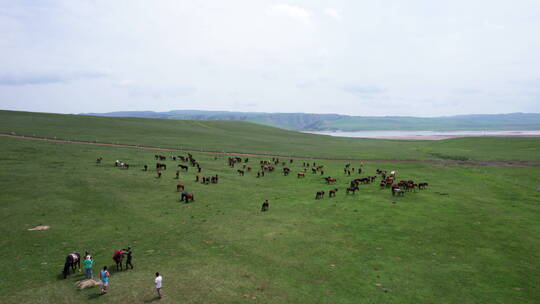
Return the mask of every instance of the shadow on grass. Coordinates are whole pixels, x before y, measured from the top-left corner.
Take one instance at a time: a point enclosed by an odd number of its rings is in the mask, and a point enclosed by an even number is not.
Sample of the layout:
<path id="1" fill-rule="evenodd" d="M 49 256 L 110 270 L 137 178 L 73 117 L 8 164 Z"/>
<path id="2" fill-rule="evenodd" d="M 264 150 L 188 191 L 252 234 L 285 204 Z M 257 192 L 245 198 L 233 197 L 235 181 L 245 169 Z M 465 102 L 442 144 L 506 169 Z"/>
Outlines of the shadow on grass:
<path id="1" fill-rule="evenodd" d="M 70 273 L 65 279 L 63 272 L 61 272 L 56 276 L 57 280 L 62 280 L 60 281 L 71 279 L 69 278 L 74 279 L 74 278 L 78 280 L 82 277 L 85 277 L 85 274 L 80 272 Z"/>
<path id="2" fill-rule="evenodd" d="M 102 292 L 100 290 L 99 292 L 93 293 L 92 292 L 89 296 L 88 294 L 88 300 L 94 300 L 99 298 L 105 294 L 100 293 Z"/>
<path id="3" fill-rule="evenodd" d="M 154 297 L 148 300 L 146 300 L 142 303 L 150 303 L 155 302 L 160 300 L 161 299 L 157 296 Z"/>

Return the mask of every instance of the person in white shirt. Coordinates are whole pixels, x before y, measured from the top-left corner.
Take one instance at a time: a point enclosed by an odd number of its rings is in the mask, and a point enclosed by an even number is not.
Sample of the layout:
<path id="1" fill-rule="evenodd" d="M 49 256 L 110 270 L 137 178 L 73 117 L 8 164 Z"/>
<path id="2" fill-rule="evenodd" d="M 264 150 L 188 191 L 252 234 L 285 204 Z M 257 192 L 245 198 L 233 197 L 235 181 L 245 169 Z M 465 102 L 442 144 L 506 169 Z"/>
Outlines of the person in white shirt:
<path id="1" fill-rule="evenodd" d="M 156 288 L 158 294 L 158 298 L 161 299 L 162 297 L 160 291 L 162 287 L 162 276 L 158 273 L 160 272 L 156 272 L 155 274 L 156 276 L 155 280 Z"/>

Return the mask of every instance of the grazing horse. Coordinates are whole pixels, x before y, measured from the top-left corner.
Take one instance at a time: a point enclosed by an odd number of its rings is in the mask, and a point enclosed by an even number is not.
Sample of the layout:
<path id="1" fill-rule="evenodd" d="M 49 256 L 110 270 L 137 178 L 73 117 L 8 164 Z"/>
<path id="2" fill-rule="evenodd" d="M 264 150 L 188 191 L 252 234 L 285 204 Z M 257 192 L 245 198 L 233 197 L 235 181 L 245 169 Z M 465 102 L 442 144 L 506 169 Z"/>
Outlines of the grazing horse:
<path id="1" fill-rule="evenodd" d="M 261 213 L 262 212 L 268 211 L 269 207 L 269 203 L 268 200 L 265 200 L 262 205 L 261 209 Z"/>
<path id="2" fill-rule="evenodd" d="M 283 172 L 284 176 L 286 176 L 290 173 L 290 169 L 286 167 L 284 169 L 283 167 Z"/>
<path id="3" fill-rule="evenodd" d="M 336 188 L 332 189 L 329 191 L 329 197 L 335 197 L 336 193 L 338 190 L 339 189 Z"/>
<path id="4" fill-rule="evenodd" d="M 349 192 L 352 192 L 354 195 L 356 191 L 360 189 L 359 188 L 356 184 L 355 186 L 348 187 L 346 190 L 346 194 L 349 194 Z"/>
<path id="5" fill-rule="evenodd" d="M 99 164 L 100 164 L 103 159 L 103 157 L 99 157 L 96 159 L 96 163 Z"/>
<path id="6" fill-rule="evenodd" d="M 392 194 L 394 197 L 397 193 L 398 196 L 404 196 L 405 193 L 406 192 L 398 187 L 392 187 Z"/>
<path id="7" fill-rule="evenodd" d="M 315 199 L 320 199 L 324 198 L 324 196 L 325 192 L 323 191 L 318 191 L 317 193 L 316 191 L 316 195 Z"/>
<path id="8" fill-rule="evenodd" d="M 189 168 L 190 167 L 180 164 L 177 166 L 183 171 L 187 172 Z"/>
<path id="9" fill-rule="evenodd" d="M 417 187 L 417 184 L 412 183 L 408 183 L 404 186 L 406 186 L 406 191 L 415 191 L 415 187 Z"/>
<path id="10" fill-rule="evenodd" d="M 301 178 L 305 177 L 305 173 L 303 172 L 298 172 L 297 176 L 298 178 L 303 177 Z"/>
<path id="11" fill-rule="evenodd" d="M 184 190 L 185 186 L 184 184 L 177 184 L 177 192 L 181 191 L 180 190 L 180 189 L 183 190 Z"/>
<path id="12" fill-rule="evenodd" d="M 337 180 L 336 178 L 328 177 L 323 178 L 325 179 L 328 184 L 336 182 Z"/>
<path id="13" fill-rule="evenodd" d="M 191 198 L 191 201 L 194 201 L 194 195 L 192 193 L 182 192 L 181 196 L 181 200 L 179 201 L 184 201 L 185 198 L 185 202 L 188 203 Z"/>
<path id="14" fill-rule="evenodd" d="M 81 269 L 80 260 L 80 255 L 78 252 L 74 252 L 69 254 L 66 258 L 64 267 L 63 271 L 64 279 L 66 279 L 69 274 L 69 268 L 73 269 L 73 273 L 75 273 L 75 270 L 78 265 L 79 270 Z"/>
<path id="15" fill-rule="evenodd" d="M 123 251 L 121 250 L 117 250 L 113 253 L 112 260 L 113 258 L 114 262 L 115 260 L 117 271 L 120 266 L 120 270 L 123 270 L 122 262 L 124 257 Z"/>
<path id="16" fill-rule="evenodd" d="M 418 189 L 425 189 L 428 185 L 428 183 L 427 182 L 423 182 L 418 184 Z"/>
<path id="17" fill-rule="evenodd" d="M 237 171 L 240 176 L 244 176 L 244 172 L 245 174 L 244 170 L 237 170 Z"/>

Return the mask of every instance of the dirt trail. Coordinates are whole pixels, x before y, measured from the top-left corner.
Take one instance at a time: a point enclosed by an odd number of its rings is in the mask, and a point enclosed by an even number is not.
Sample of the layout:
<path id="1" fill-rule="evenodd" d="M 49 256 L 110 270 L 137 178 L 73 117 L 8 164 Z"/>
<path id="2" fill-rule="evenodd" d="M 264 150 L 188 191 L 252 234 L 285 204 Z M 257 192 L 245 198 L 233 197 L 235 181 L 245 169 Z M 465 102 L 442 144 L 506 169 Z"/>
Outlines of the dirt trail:
<path id="1" fill-rule="evenodd" d="M 0 137 L 5 137 L 40 141 L 89 145 L 104 146 L 127 148 L 132 148 L 145 150 L 158 151 L 183 152 L 195 153 L 214 154 L 237 156 L 264 157 L 290 158 L 297 159 L 321 160 L 344 161 L 383 162 L 407 162 L 430 163 L 435 163 L 459 165 L 485 165 L 508 166 L 521 166 L 540 165 L 540 161 L 460 161 L 438 160 L 403 160 L 381 159 L 355 159 L 333 158 L 309 157 L 276 155 L 268 154 L 247 153 L 233 152 L 223 152 L 207 151 L 184 149 L 165 148 L 157 147 L 120 144 L 115 144 L 96 142 L 88 142 L 60 139 L 56 139 L 18 135 L 4 133 L 0 133 Z"/>

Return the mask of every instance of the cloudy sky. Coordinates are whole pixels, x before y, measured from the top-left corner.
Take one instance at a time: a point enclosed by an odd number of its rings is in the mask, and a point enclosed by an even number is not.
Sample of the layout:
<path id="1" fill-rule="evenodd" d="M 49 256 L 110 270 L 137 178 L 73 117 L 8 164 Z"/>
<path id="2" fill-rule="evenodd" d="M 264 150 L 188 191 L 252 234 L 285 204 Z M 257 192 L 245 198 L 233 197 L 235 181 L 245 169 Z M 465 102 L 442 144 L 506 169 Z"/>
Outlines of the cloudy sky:
<path id="1" fill-rule="evenodd" d="M 464 0 L 442 1 L 389 0 L 277 1 L 252 0 L 238 1 L 124 0 L 64 0 L 0 0 L 0 109 L 69 113 L 139 110 L 165 111 L 175 109 L 331 113 L 358 115 L 398 115 L 431 116 L 480 113 L 540 112 L 540 0 Z"/>

